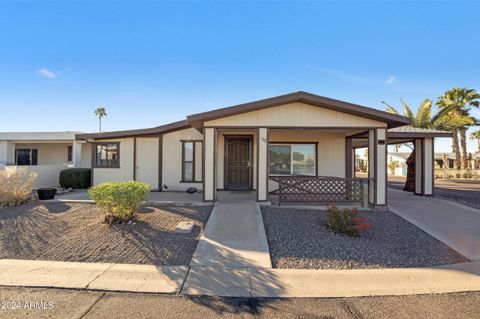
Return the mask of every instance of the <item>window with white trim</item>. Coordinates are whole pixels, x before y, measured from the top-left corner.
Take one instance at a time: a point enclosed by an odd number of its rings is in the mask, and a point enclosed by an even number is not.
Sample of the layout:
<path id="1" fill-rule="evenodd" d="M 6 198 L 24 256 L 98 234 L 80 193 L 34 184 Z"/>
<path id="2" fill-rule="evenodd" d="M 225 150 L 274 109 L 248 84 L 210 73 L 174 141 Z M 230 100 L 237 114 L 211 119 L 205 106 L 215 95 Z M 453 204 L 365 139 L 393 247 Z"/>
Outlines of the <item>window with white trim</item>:
<path id="1" fill-rule="evenodd" d="M 195 180 L 195 141 L 182 141 L 182 181 L 187 181 L 191 182 Z"/>
<path id="2" fill-rule="evenodd" d="M 271 143 L 269 146 L 269 175 L 295 175 L 316 176 L 316 144 L 303 144 L 296 143 L 286 144 L 277 144 Z"/>

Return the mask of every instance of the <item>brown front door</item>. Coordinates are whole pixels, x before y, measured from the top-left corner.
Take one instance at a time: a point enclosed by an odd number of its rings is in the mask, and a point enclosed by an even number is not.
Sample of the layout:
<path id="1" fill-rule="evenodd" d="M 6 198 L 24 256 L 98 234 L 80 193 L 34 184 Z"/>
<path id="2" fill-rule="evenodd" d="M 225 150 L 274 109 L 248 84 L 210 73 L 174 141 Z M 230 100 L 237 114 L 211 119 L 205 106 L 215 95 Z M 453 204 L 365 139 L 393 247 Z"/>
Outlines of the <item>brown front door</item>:
<path id="1" fill-rule="evenodd" d="M 252 137 L 226 137 L 225 146 L 226 161 L 225 174 L 225 187 L 229 190 L 252 190 Z"/>

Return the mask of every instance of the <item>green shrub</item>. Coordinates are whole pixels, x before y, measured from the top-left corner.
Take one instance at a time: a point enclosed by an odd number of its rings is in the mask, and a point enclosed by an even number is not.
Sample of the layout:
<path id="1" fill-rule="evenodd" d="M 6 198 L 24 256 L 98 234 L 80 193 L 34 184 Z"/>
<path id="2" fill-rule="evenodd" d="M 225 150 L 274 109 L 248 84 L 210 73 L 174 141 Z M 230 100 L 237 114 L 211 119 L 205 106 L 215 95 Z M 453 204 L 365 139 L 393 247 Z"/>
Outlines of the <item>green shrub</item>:
<path id="1" fill-rule="evenodd" d="M 62 188 L 85 189 L 91 187 L 91 169 L 85 168 L 68 168 L 61 171 L 59 177 L 59 183 Z"/>
<path id="2" fill-rule="evenodd" d="M 358 236 L 362 233 L 372 228 L 372 225 L 366 223 L 367 219 L 364 217 L 359 216 L 358 212 L 356 208 L 350 210 L 346 208 L 342 211 L 338 209 L 335 205 L 331 205 L 328 207 L 327 222 L 327 227 L 333 232 L 337 234 L 344 234 L 350 236 Z"/>
<path id="3" fill-rule="evenodd" d="M 134 217 L 137 210 L 142 201 L 146 199 L 150 191 L 150 186 L 147 184 L 141 183 L 134 181 L 129 181 L 127 182 L 111 182 L 98 185 L 89 189 L 88 193 L 95 202 L 105 213 L 105 222 L 110 224 L 115 223 L 122 223 L 130 221 Z"/>

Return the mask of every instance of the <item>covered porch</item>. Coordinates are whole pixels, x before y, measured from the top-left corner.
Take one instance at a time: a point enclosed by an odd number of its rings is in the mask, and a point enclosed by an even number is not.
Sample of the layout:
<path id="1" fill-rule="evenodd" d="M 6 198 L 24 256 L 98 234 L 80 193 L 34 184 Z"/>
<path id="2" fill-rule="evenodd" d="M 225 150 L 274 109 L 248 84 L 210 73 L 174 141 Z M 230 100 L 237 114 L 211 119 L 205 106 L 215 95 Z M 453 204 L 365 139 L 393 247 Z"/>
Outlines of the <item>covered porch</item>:
<path id="1" fill-rule="evenodd" d="M 386 128 L 344 127 L 238 127 L 234 128 L 216 127 L 205 127 L 203 131 L 204 135 L 204 171 L 203 200 L 207 202 L 217 201 L 226 191 L 239 194 L 244 191 L 253 191 L 257 202 L 272 202 L 280 204 L 292 204 L 299 203 L 318 204 L 333 203 L 380 207 L 386 205 Z M 369 164 L 371 174 L 366 178 L 357 178 L 353 175 L 352 136 L 357 135 L 367 131 L 371 155 Z"/>
<path id="2" fill-rule="evenodd" d="M 368 183 L 368 205 L 379 206 L 386 206 L 386 161 L 387 129 L 410 124 L 410 120 L 405 117 L 350 103 L 299 91 L 289 94 L 192 115 L 186 118 L 190 125 L 203 133 L 204 143 L 204 171 L 203 188 L 205 201 L 217 201 L 217 191 L 225 188 L 225 172 L 231 176 L 236 175 L 221 165 L 237 156 L 245 167 L 239 170 L 244 181 L 249 181 L 250 188 L 255 190 L 257 202 L 268 201 L 269 192 L 279 191 L 282 201 L 325 201 L 353 200 L 352 189 L 356 184 L 363 185 L 353 177 L 353 164 L 351 136 L 366 133 L 370 155 Z M 222 151 L 222 140 L 226 130 L 230 132 L 248 130 L 252 137 L 243 147 L 238 147 L 249 157 L 239 156 L 234 150 L 230 153 Z M 299 175 L 303 178 L 292 183 L 286 183 Z M 325 198 L 330 192 L 332 196 Z"/>

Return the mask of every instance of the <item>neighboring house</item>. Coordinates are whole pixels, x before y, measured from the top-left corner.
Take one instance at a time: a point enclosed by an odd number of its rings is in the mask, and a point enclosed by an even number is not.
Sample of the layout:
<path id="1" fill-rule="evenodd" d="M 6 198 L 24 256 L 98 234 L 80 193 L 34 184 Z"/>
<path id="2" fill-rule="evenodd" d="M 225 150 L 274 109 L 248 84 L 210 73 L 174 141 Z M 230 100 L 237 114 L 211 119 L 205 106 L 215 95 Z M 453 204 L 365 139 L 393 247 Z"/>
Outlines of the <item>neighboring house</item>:
<path id="1" fill-rule="evenodd" d="M 81 167 L 91 167 L 91 155 L 90 148 L 85 148 L 82 153 L 81 145 L 85 143 L 75 140 L 75 135 L 80 132 L 15 132 L 8 133 L 4 132 L 0 134 L 0 169 L 10 169 L 21 166 L 37 173 L 38 177 L 36 187 L 51 187 L 59 185 L 58 179 L 60 170 L 65 168 L 74 166 Z"/>
<path id="2" fill-rule="evenodd" d="M 435 153 L 435 169 L 456 169 L 456 158 L 454 153 Z M 480 169 L 480 153 L 468 153 L 467 160 L 468 158 L 468 168 L 477 170 Z"/>
<path id="3" fill-rule="evenodd" d="M 411 154 L 411 152 L 391 152 L 389 153 L 388 154 L 388 163 L 389 165 L 392 161 L 396 161 L 399 163 L 399 167 L 396 168 L 394 176 L 407 176 L 407 166 L 406 161 Z M 387 173 L 391 174 L 390 169 Z"/>
<path id="4" fill-rule="evenodd" d="M 135 180 L 149 184 L 152 189 L 175 191 L 184 191 L 191 186 L 202 190 L 204 201 L 215 201 L 219 190 L 255 190 L 259 201 L 267 201 L 270 193 L 277 190 L 279 177 L 300 175 L 304 200 L 312 193 L 340 192 L 348 189 L 354 174 L 354 148 L 368 147 L 369 158 L 368 183 L 368 202 L 375 206 L 387 205 L 387 143 L 414 142 L 417 164 L 416 194 L 433 195 L 433 139 L 438 136 L 450 136 L 449 132 L 413 129 L 404 126 L 410 124 L 409 118 L 374 109 L 303 92 L 297 92 L 285 95 L 188 116 L 185 120 L 152 128 L 76 135 L 76 141 L 90 144 L 92 149 L 93 181 L 95 185 L 103 182 Z M 290 188 L 299 191 L 298 185 Z"/>

